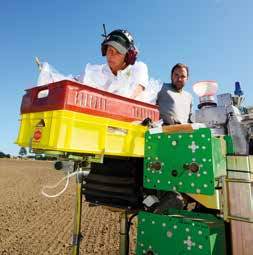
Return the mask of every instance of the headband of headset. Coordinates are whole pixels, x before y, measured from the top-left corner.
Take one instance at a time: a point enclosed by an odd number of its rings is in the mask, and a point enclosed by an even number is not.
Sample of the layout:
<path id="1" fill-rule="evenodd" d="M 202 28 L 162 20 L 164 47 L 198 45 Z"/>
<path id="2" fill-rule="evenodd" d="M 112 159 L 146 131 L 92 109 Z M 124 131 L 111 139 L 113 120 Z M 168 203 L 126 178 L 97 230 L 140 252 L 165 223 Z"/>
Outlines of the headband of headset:
<path id="1" fill-rule="evenodd" d="M 126 55 L 125 57 L 125 61 L 127 65 L 131 64 L 132 66 L 135 62 L 138 54 L 138 52 L 134 46 L 134 41 L 132 35 L 126 30 L 115 30 L 113 31 L 107 35 L 101 45 L 102 56 L 106 56 L 107 46 L 111 44 L 114 47 L 120 52 L 124 52 L 124 50 Z"/>

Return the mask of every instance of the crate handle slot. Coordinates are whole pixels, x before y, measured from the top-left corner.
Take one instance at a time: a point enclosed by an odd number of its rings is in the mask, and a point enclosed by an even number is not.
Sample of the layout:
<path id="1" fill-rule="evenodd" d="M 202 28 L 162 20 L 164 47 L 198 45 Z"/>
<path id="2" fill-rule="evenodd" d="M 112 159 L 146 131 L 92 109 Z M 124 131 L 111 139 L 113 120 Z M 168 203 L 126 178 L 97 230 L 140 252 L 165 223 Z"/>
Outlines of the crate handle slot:
<path id="1" fill-rule="evenodd" d="M 38 91 L 37 98 L 39 99 L 48 97 L 49 91 L 49 89 L 46 89 Z"/>
<path id="2" fill-rule="evenodd" d="M 45 123 L 44 119 L 41 119 L 36 125 L 35 127 L 45 127 Z"/>
<path id="3" fill-rule="evenodd" d="M 111 126 L 108 126 L 107 129 L 107 134 L 113 134 L 125 136 L 128 134 L 128 130 L 124 128 L 115 127 Z"/>

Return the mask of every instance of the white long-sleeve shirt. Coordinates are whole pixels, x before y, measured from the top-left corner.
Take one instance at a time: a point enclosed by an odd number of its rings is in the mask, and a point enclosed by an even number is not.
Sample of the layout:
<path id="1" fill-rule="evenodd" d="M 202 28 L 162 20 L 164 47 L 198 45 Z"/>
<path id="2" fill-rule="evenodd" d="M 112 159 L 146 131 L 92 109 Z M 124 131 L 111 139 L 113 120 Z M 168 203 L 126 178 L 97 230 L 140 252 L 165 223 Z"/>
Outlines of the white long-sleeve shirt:
<path id="1" fill-rule="evenodd" d="M 147 65 L 142 62 L 138 61 L 133 65 L 129 65 L 123 70 L 118 71 L 117 75 L 114 75 L 111 70 L 107 64 L 99 65 L 95 65 L 87 64 L 84 72 L 80 76 L 79 81 L 84 84 L 87 85 L 104 90 L 109 92 L 127 97 L 130 97 L 134 90 L 138 85 L 142 85 L 145 89 L 147 87 L 149 78 L 148 77 L 148 70 Z"/>

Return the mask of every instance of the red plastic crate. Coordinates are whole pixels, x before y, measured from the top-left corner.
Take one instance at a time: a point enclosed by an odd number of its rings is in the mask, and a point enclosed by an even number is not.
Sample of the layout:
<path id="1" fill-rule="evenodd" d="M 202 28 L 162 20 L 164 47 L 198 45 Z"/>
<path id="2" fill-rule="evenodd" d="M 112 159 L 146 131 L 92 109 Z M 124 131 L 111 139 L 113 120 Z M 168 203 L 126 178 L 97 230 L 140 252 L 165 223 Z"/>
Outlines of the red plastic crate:
<path id="1" fill-rule="evenodd" d="M 117 95 L 91 87 L 75 82 L 67 80 L 61 81 L 42 86 L 32 88 L 26 90 L 26 93 L 23 97 L 21 107 L 21 114 L 27 113 L 57 110 L 68 110 L 109 118 L 130 122 L 135 121 L 141 121 L 148 117 L 152 119 L 154 122 L 159 120 L 159 114 L 157 106 L 152 104 L 142 102 Z M 44 94 L 44 97 L 40 96 Z"/>

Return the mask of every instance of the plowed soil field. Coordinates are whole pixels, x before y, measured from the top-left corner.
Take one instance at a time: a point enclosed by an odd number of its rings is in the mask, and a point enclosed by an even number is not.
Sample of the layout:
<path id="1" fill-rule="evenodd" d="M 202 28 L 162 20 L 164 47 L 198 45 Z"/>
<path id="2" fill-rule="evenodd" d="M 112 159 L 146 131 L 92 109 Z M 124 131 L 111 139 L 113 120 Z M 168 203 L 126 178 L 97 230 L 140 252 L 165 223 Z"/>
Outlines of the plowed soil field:
<path id="1" fill-rule="evenodd" d="M 65 174 L 61 171 L 57 171 L 53 169 L 53 162 L 0 159 L 0 254 L 3 255 L 49 254 L 58 255 L 72 254 L 71 244 L 72 238 L 75 197 L 75 177 L 72 177 L 67 190 L 61 196 L 54 198 L 48 198 L 42 195 L 41 192 L 44 185 L 53 185 L 59 181 Z M 82 222 L 81 228 L 84 238 L 81 243 L 80 254 L 94 254 L 115 255 L 119 254 L 119 248 L 120 212 L 113 212 L 100 206 L 90 207 L 83 199 Z M 136 238 L 136 218 L 130 232 L 130 254 L 134 254 Z M 65 185 L 65 181 L 54 190 L 44 190 L 48 193 L 55 194 L 61 190 Z"/>

